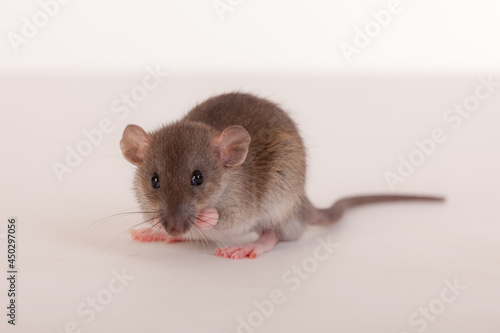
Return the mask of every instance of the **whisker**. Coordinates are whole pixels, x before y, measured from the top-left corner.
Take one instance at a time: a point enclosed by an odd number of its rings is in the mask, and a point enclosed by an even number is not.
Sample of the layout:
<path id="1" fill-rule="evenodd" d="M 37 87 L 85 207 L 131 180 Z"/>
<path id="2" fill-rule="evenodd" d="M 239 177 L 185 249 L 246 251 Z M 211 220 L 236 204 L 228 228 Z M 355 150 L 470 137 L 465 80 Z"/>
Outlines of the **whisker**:
<path id="1" fill-rule="evenodd" d="M 235 236 L 231 235 L 228 236 L 225 231 L 226 230 L 222 230 L 215 228 L 211 228 L 207 229 L 204 229 L 205 232 L 209 233 L 214 240 L 216 240 L 217 245 L 220 247 L 228 247 L 226 243 L 223 239 L 229 239 L 231 240 L 239 246 L 241 247 L 242 245 L 241 243 Z M 239 220 L 244 223 L 251 228 L 252 226 L 247 222 L 240 219 Z M 205 223 L 209 223 L 197 217 L 196 219 L 201 222 Z M 207 216 L 200 214 L 199 217 L 206 218 Z M 219 222 L 224 222 L 224 220 L 219 219 Z M 224 246 L 220 246 L 221 243 Z M 222 238 L 221 236 L 220 234 L 222 234 Z"/>
<path id="2" fill-rule="evenodd" d="M 192 217 L 188 219 L 189 223 L 191 223 L 195 229 L 197 231 L 193 231 L 193 233 L 194 235 L 199 234 L 202 236 L 201 241 L 204 250 L 206 255 L 208 255 L 210 247 L 210 244 L 208 240 L 206 235 L 203 230 L 197 228 L 196 226 L 196 222 L 191 219 L 193 217 L 196 219 L 196 217 L 195 216 L 190 216 Z M 206 244 L 206 248 L 205 246 Z"/>
<path id="3" fill-rule="evenodd" d="M 199 229 L 210 234 L 211 238 L 215 241 L 218 247 L 224 247 L 228 247 L 223 238 L 219 237 L 219 236 L 216 231 L 221 231 L 219 230 L 218 230 L 210 228 L 211 229 Z M 202 222 L 207 223 L 207 222 L 198 218 L 196 219 Z M 221 245 L 222 243 L 222 246 Z"/>
<path id="4" fill-rule="evenodd" d="M 208 230 L 205 230 L 215 242 L 218 248 L 227 247 L 227 245 L 223 239 L 224 238 L 219 237 L 219 236 L 216 231 L 215 231 L 211 229 L 206 229 Z"/>
<path id="5" fill-rule="evenodd" d="M 89 233 L 93 231 L 98 227 L 99 227 L 113 219 L 123 216 L 131 215 L 136 214 L 154 214 L 157 212 L 141 211 L 132 211 L 128 212 L 123 212 L 110 215 L 111 216 L 104 217 L 96 221 L 92 222 L 92 223 L 81 230 L 83 232 L 88 231 Z M 104 221 L 102 224 L 95 226 L 100 222 L 101 222 Z M 88 230 L 88 229 L 94 227 L 92 230 Z"/>
<path id="6" fill-rule="evenodd" d="M 140 225 L 148 223 L 154 220 L 157 217 L 155 217 L 139 223 L 134 225 L 133 226 L 128 228 L 123 232 L 119 235 L 111 240 L 111 242 L 104 248 L 106 249 L 110 246 L 117 241 L 132 229 Z M 154 224 L 149 228 L 144 231 L 144 232 L 154 227 L 160 223 L 160 222 Z"/>

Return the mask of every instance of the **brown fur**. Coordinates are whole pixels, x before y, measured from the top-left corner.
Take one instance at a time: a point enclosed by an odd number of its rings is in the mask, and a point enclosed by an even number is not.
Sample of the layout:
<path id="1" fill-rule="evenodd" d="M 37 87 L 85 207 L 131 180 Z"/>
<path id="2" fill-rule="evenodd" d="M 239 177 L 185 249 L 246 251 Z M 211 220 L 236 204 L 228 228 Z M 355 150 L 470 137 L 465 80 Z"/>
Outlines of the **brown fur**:
<path id="1" fill-rule="evenodd" d="M 196 231 L 191 228 L 192 220 L 200 210 L 208 206 L 216 208 L 219 213 L 219 222 L 214 229 L 228 231 L 230 235 L 253 231 L 261 234 L 267 231 L 275 231 L 280 240 L 294 240 L 300 236 L 306 223 L 312 224 L 330 222 L 339 218 L 347 207 L 361 203 L 394 200 L 440 200 L 431 197 L 379 196 L 358 197 L 346 199 L 326 210 L 318 210 L 310 203 L 305 194 L 306 161 L 304 144 L 295 124 L 289 116 L 274 103 L 249 94 L 231 93 L 211 98 L 195 107 L 182 119 L 147 135 L 149 142 L 143 160 L 138 162 L 134 152 L 143 146 L 140 141 L 135 144 L 133 139 L 142 135 L 135 130 L 132 138 L 124 136 L 122 149 L 126 158 L 138 166 L 135 182 L 137 197 L 142 208 L 150 218 L 159 216 L 167 232 L 173 236 L 186 233 L 196 238 Z M 248 150 L 240 159 L 244 163 L 232 166 L 222 164 L 214 143 L 225 129 L 235 125 L 243 127 L 250 136 L 250 144 L 242 138 L 239 147 L 233 148 L 234 154 L 242 154 L 241 150 L 248 144 Z M 200 170 L 204 176 L 203 186 L 194 187 L 189 184 L 192 170 Z M 153 172 L 159 175 L 161 185 L 160 189 L 153 189 L 150 183 Z"/>

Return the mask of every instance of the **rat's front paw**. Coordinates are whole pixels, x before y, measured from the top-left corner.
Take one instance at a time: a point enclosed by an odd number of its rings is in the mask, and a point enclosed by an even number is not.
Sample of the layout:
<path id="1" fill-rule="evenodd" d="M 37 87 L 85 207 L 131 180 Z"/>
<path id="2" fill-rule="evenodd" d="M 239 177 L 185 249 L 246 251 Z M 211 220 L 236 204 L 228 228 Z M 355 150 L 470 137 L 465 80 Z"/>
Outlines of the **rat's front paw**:
<path id="1" fill-rule="evenodd" d="M 207 208 L 199 212 L 198 216 L 196 217 L 195 221 L 197 228 L 202 229 L 210 229 L 216 225 L 218 221 L 219 216 L 217 210 L 213 208 Z"/>
<path id="2" fill-rule="evenodd" d="M 149 227 L 151 228 L 143 228 L 135 230 L 131 230 L 130 232 L 133 239 L 142 242 L 159 242 L 164 241 L 168 243 L 172 243 L 182 241 L 182 237 L 173 237 L 167 234 L 163 228 Z"/>

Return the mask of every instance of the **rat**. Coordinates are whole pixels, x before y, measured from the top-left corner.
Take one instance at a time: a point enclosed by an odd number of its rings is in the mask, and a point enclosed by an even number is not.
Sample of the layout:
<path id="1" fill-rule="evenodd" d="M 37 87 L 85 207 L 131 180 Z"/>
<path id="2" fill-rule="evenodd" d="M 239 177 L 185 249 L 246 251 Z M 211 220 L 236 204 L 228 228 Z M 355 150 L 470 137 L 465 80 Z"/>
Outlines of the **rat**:
<path id="1" fill-rule="evenodd" d="M 392 201 L 444 201 L 443 197 L 433 196 L 399 195 L 366 195 L 342 198 L 326 209 L 317 209 L 305 195 L 306 165 L 306 150 L 297 126 L 290 116 L 278 105 L 266 99 L 240 92 L 215 96 L 197 105 L 180 120 L 163 126 L 155 131 L 147 132 L 132 123 L 125 128 L 120 144 L 124 158 L 136 166 L 134 188 L 137 200 L 147 221 L 152 221 L 154 226 L 131 231 L 133 239 L 140 241 L 163 241 L 169 243 L 186 240 L 211 240 L 220 242 L 224 239 L 254 232 L 260 237 L 254 242 L 218 248 L 215 255 L 226 258 L 238 259 L 246 257 L 253 258 L 271 250 L 279 241 L 293 241 L 299 238 L 307 225 L 329 224 L 339 220 L 348 208 L 369 203 Z"/>

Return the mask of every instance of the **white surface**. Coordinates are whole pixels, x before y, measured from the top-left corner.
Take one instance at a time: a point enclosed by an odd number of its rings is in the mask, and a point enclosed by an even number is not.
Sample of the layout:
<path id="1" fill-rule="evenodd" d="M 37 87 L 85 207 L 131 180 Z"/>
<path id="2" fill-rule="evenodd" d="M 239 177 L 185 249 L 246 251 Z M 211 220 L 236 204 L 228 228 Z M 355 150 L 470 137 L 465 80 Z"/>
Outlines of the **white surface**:
<path id="1" fill-rule="evenodd" d="M 440 119 L 446 110 L 472 93 L 478 83 L 477 76 L 324 76 L 227 76 L 209 75 L 189 76 L 173 73 L 122 121 L 110 110 L 112 101 L 142 81 L 145 71 L 109 75 L 98 73 L 7 73 L 0 78 L 1 137 L 3 157 L 1 179 L 2 229 L 4 233 L 7 215 L 19 217 L 20 266 L 18 324 L 14 329 L 2 320 L 1 332 L 63 332 L 67 322 L 75 321 L 84 332 L 237 332 L 238 317 L 246 318 L 256 309 L 253 302 L 268 299 L 275 288 L 281 290 L 287 299 L 254 332 L 418 332 L 408 321 L 411 314 L 442 296 L 446 280 L 468 287 L 426 328 L 426 332 L 499 332 L 498 310 L 500 301 L 500 260 L 498 199 L 500 186 L 498 148 L 500 91 L 482 103 L 479 109 L 455 131 Z M 390 191 L 382 175 L 397 166 L 397 155 L 407 155 L 415 148 L 413 140 L 426 138 L 435 127 L 443 127 L 450 138 L 404 183 L 396 187 L 399 192 L 444 194 L 449 200 L 444 204 L 383 204 L 352 210 L 338 225 L 312 228 L 297 242 L 279 244 L 273 251 L 255 260 L 230 261 L 213 256 L 215 245 L 191 244 L 144 244 L 132 242 L 126 233 L 127 228 L 141 221 L 139 216 L 126 216 L 93 223 L 112 214 L 137 209 L 130 188 L 134 169 L 121 157 L 118 144 L 125 124 L 134 122 L 148 129 L 175 119 L 208 96 L 235 88 L 260 94 L 278 102 L 296 117 L 309 149 L 309 195 L 317 206 L 326 206 L 342 195 Z M 51 168 L 51 162 L 64 160 L 66 144 L 74 147 L 83 137 L 80 130 L 94 128 L 103 117 L 109 117 L 117 128 L 70 174 L 66 174 L 60 184 Z M 113 277 L 112 269 L 123 270 L 136 278 L 88 323 L 75 311 L 80 303 L 103 292 Z M 291 282 L 283 279 L 283 274 L 313 256 L 319 240 L 329 237 L 340 246 L 293 292 Z M 7 293 L 1 292 L 3 304 Z"/>

